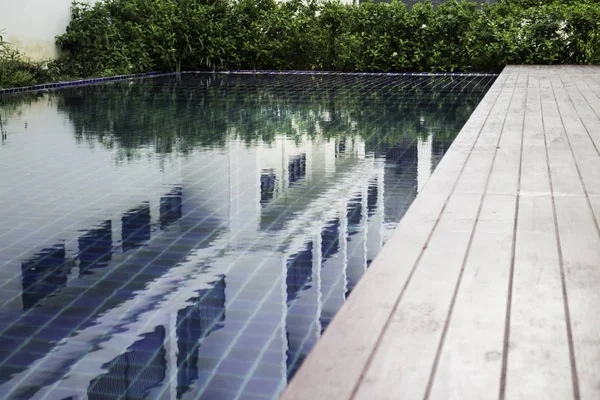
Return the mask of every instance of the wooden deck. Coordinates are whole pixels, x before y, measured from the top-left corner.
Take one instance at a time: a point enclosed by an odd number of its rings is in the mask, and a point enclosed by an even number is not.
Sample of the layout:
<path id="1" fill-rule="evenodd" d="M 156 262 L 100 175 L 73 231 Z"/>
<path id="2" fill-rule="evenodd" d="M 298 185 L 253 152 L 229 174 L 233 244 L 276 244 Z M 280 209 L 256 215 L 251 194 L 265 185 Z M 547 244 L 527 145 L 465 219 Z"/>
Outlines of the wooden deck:
<path id="1" fill-rule="evenodd" d="M 600 67 L 564 67 L 508 66 L 481 102 L 394 233 L 284 393 L 281 399 L 371 399 L 600 399 L 600 121 Z"/>

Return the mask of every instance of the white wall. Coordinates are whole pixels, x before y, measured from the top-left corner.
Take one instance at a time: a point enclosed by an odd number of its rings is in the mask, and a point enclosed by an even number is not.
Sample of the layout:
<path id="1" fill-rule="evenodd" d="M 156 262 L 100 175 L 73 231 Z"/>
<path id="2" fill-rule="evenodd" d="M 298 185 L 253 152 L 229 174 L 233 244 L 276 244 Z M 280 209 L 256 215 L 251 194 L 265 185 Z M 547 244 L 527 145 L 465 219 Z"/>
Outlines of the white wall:
<path id="1" fill-rule="evenodd" d="M 0 0 L 0 29 L 3 39 L 15 45 L 31 58 L 38 60 L 57 56 L 57 50 L 55 44 L 55 36 L 64 33 L 70 19 L 71 13 L 70 8 L 72 0 Z M 92 3 L 96 0 L 79 0 Z"/>

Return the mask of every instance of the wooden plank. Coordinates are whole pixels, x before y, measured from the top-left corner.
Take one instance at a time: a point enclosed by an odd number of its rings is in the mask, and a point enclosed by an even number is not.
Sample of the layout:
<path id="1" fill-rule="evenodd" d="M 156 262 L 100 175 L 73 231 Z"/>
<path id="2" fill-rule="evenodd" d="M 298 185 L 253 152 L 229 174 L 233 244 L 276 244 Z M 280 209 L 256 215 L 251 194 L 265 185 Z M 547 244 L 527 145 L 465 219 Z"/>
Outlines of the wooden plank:
<path id="1" fill-rule="evenodd" d="M 517 186 L 520 160 L 522 130 L 523 118 L 523 111 L 526 106 L 526 100 L 525 93 L 529 80 L 529 74 L 521 74 L 519 78 L 520 82 L 518 84 L 521 90 L 516 94 L 517 98 L 511 106 L 510 115 L 516 116 L 516 118 L 510 118 L 510 122 L 506 123 L 504 127 L 504 132 L 498 146 L 496 157 L 496 164 L 499 166 L 493 169 L 487 189 L 487 194 L 515 194 Z"/>
<path id="2" fill-rule="evenodd" d="M 573 87 L 568 91 L 572 98 L 572 96 L 576 89 L 577 89 L 587 104 L 587 107 L 577 106 L 578 110 L 585 115 L 591 120 L 600 118 L 600 98 L 598 94 L 600 94 L 600 84 L 588 76 L 584 76 L 577 79 L 570 78 L 573 83 Z M 589 132 L 593 141 L 594 141 L 596 148 L 600 148 L 600 132 L 594 131 Z"/>
<path id="3" fill-rule="evenodd" d="M 600 128 L 600 122 L 591 109 L 577 88 L 572 87 L 566 88 L 565 85 L 572 85 L 572 81 L 567 79 L 564 86 L 562 85 L 563 81 L 557 76 L 553 76 L 552 81 L 559 111 L 568 139 L 568 144 L 573 152 L 579 172 L 588 194 L 600 195 L 600 179 L 598 179 L 598 171 L 600 171 L 600 157 L 593 141 L 589 132 L 597 132 Z"/>
<path id="4" fill-rule="evenodd" d="M 573 397 L 568 344 L 562 291 L 557 245 L 544 137 L 540 98 L 539 81 L 533 72 L 528 93 L 523 140 L 522 168 L 520 189 L 510 317 L 509 346 L 506 369 L 505 398 L 510 399 L 568 399 Z"/>
<path id="5" fill-rule="evenodd" d="M 526 195 L 520 197 L 512 297 L 509 351 L 507 362 L 505 399 L 573 399 L 573 389 L 570 368 L 570 362 L 557 246 L 551 196 L 547 195 Z"/>
<path id="6" fill-rule="evenodd" d="M 456 193 L 467 194 L 483 194 L 485 187 L 487 183 L 490 171 L 496 150 L 491 148 L 485 148 L 473 152 L 466 165 L 465 169 L 455 190 Z M 486 129 L 486 135 L 489 133 Z"/>
<path id="7" fill-rule="evenodd" d="M 540 90 L 544 127 L 544 132 L 546 140 L 548 154 L 550 159 L 549 167 L 553 181 L 553 196 L 584 196 L 583 189 L 577 170 L 575 162 L 570 152 L 569 147 L 550 80 L 550 77 L 546 74 L 542 74 L 540 82 Z"/>
<path id="8" fill-rule="evenodd" d="M 445 339 L 440 347 L 441 352 L 435 375 L 430 380 L 431 388 L 430 399 L 494 399 L 498 397 L 501 371 L 507 293 L 513 243 L 514 226 L 522 131 L 528 80 L 528 74 L 522 72 L 517 79 L 514 93 L 498 143 L 495 162 L 491 171 L 487 170 L 489 178 L 488 186 L 479 187 L 479 193 L 485 193 L 483 204 L 466 261 Z M 488 194 L 489 185 L 493 185 L 495 191 L 502 191 L 503 195 Z M 487 332 L 483 336 L 476 332 Z"/>
<path id="9" fill-rule="evenodd" d="M 508 131 L 513 128 L 505 126 L 506 117 L 508 108 L 508 113 L 518 113 L 521 106 L 519 98 L 513 101 L 514 88 L 518 85 L 523 86 L 526 82 L 526 75 L 511 75 L 507 77 L 505 84 L 505 89 L 499 96 L 497 104 L 492 110 L 484 128 L 483 133 L 478 141 L 455 190 L 456 193 L 471 194 L 483 194 L 488 181 L 490 170 L 494 156 L 497 152 L 499 143 L 503 140 L 509 142 L 505 139 L 501 139 L 503 131 Z M 524 95 L 522 100 L 524 103 Z M 507 144 L 507 151 L 509 147 Z"/>
<path id="10" fill-rule="evenodd" d="M 561 77 L 567 87 L 566 91 L 568 96 L 572 103 L 565 104 L 566 111 L 562 112 L 573 113 L 572 108 L 576 113 L 576 119 L 574 127 L 569 128 L 569 134 L 574 150 L 577 150 L 577 162 L 581 171 L 586 187 L 589 196 L 595 196 L 600 195 L 600 181 L 597 177 L 597 172 L 600 167 L 600 158 L 598 154 L 600 147 L 600 99 L 594 92 L 591 86 L 587 85 L 582 79 L 574 79 L 570 77 Z M 573 139 L 570 132 L 574 129 L 576 131 L 582 131 L 586 135 L 580 143 Z M 594 87 L 600 94 L 600 85 L 594 85 Z"/>
<path id="11" fill-rule="evenodd" d="M 513 227 L 511 223 L 514 219 L 516 195 L 516 185 L 514 195 L 486 195 L 481 214 L 465 268 L 456 302 L 433 383 L 430 399 L 497 399 L 499 390 L 504 334 L 506 302 L 513 238 Z"/>
<path id="12" fill-rule="evenodd" d="M 550 195 L 548 171 L 548 165 L 546 159 L 546 151 L 544 137 L 544 131 L 541 110 L 541 105 L 539 83 L 539 79 L 537 75 L 532 75 L 530 78 L 530 86 L 528 90 L 528 96 L 526 110 L 526 115 L 523 136 L 523 145 L 522 168 L 520 191 L 521 195 Z"/>
<path id="13" fill-rule="evenodd" d="M 461 130 L 460 133 L 453 142 L 449 152 L 444 157 L 436 170 L 444 171 L 446 168 L 438 168 L 443 165 L 445 157 L 454 149 L 464 148 L 470 150 L 475 142 L 485 122 L 490 119 L 493 106 L 503 88 L 505 83 L 509 78 L 514 79 L 509 73 L 502 73 L 496 80 L 474 111 Z"/>
<path id="14" fill-rule="evenodd" d="M 493 169 L 487 191 L 488 194 L 512 194 L 517 186 L 520 157 L 519 158 L 520 150 L 512 150 L 501 148 L 497 150 L 496 159 L 496 164 L 503 167 Z"/>
<path id="15" fill-rule="evenodd" d="M 355 399 L 394 399 L 405 398 L 410 399 L 423 397 L 428 383 L 429 377 L 455 285 L 469 241 L 482 195 L 465 194 L 452 196 L 447 211 L 442 216 L 439 224 L 425 252 L 418 268 L 415 272 L 398 308 L 394 314 L 369 367 L 364 374 L 364 378 L 356 394 Z"/>
<path id="16" fill-rule="evenodd" d="M 567 139 L 567 144 L 571 146 L 567 151 L 574 157 L 579 168 L 581 190 L 575 190 L 571 197 L 555 196 L 554 200 L 555 204 L 560 247 L 563 261 L 568 309 L 567 319 L 571 322 L 574 365 L 572 365 L 576 396 L 579 391 L 581 399 L 594 399 L 600 397 L 600 372 L 597 367 L 600 360 L 600 330 L 595 320 L 595 310 L 600 301 L 600 238 L 598 227 L 592 208 L 586 196 L 586 183 L 593 179 L 585 169 L 587 160 L 579 160 L 576 156 L 589 157 L 590 153 L 585 151 L 586 141 L 579 117 L 563 96 L 563 85 L 554 77 L 552 82 L 557 96 L 558 107 Z M 552 182 L 565 180 L 564 174 L 556 175 L 552 172 Z"/>
<path id="17" fill-rule="evenodd" d="M 557 220 L 564 265 L 564 269 L 570 314 L 578 382 L 581 399 L 595 399 L 600 398 L 600 371 L 597 366 L 600 361 L 600 330 L 597 320 L 598 306 L 600 298 L 600 240 L 594 221 L 585 198 L 581 196 L 575 197 L 555 197 Z"/>

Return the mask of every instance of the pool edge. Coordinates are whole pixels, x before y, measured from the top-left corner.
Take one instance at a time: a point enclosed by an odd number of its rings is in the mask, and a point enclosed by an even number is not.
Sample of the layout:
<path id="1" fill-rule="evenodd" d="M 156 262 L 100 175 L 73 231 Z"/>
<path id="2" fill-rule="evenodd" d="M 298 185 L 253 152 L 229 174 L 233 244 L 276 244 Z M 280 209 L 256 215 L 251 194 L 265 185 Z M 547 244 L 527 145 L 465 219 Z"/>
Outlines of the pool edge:
<path id="1" fill-rule="evenodd" d="M 83 79 L 68 81 L 63 81 L 51 83 L 9 88 L 0 88 L 0 95 L 28 92 L 44 91 L 50 89 L 55 89 L 67 87 L 92 85 L 102 83 L 162 76 L 170 76 L 188 74 L 208 74 L 231 75 L 336 75 L 359 76 L 413 76 L 418 77 L 451 76 L 464 77 L 475 76 L 490 77 L 494 76 L 497 77 L 501 74 L 495 73 L 430 72 L 346 72 L 324 71 L 284 71 L 262 70 L 233 70 L 231 71 L 193 71 L 171 72 L 151 72 L 135 74 L 118 75 L 107 77 Z"/>

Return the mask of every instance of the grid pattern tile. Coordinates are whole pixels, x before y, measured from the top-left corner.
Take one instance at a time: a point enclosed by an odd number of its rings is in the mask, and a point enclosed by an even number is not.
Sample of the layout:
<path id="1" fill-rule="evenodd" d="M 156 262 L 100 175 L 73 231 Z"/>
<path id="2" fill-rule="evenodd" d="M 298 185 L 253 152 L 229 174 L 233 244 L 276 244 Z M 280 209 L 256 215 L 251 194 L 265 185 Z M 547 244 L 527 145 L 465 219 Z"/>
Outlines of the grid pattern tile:
<path id="1" fill-rule="evenodd" d="M 276 398 L 295 373 L 351 293 L 420 190 L 462 126 L 496 77 L 487 75 L 283 74 L 195 74 L 162 76 L 18 95 L 1 95 L 0 197 L 0 391 L 8 398 L 169 398 L 246 399 Z"/>

